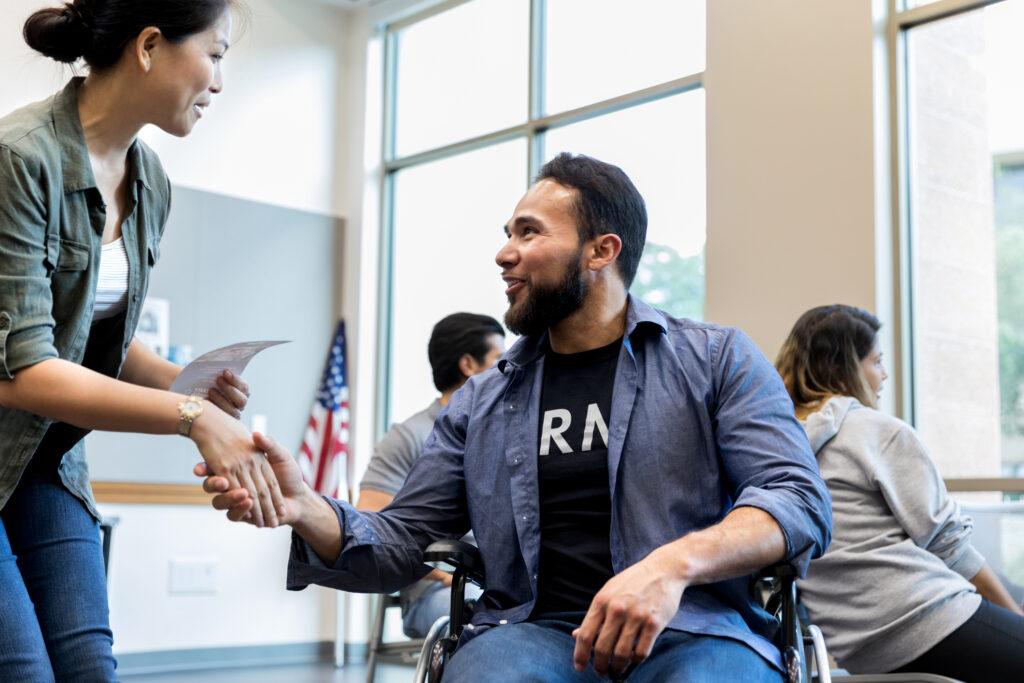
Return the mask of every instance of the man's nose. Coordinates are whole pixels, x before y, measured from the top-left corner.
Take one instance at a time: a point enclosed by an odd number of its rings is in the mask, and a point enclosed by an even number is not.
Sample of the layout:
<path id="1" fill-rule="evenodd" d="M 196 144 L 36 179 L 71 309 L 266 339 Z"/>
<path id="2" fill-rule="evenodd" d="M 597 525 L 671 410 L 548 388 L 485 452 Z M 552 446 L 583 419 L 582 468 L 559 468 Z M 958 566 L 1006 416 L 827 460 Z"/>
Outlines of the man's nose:
<path id="1" fill-rule="evenodd" d="M 515 250 L 512 246 L 511 240 L 508 240 L 498 251 L 495 257 L 496 264 L 503 268 L 515 263 Z"/>

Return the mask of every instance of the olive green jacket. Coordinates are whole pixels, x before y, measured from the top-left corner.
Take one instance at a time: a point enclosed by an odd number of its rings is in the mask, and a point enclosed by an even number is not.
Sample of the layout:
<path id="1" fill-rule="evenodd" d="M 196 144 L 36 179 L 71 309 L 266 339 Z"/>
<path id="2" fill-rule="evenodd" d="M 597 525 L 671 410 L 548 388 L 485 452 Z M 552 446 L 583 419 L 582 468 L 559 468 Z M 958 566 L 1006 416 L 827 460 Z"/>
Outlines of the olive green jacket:
<path id="1" fill-rule="evenodd" d="M 128 155 L 128 216 L 121 227 L 129 265 L 127 311 L 92 325 L 94 298 L 99 272 L 106 207 L 96 184 L 78 112 L 78 91 L 83 80 L 77 77 L 52 98 L 19 109 L 0 120 L 0 381 L 9 381 L 21 370 L 48 359 L 60 358 L 117 378 L 136 327 L 153 265 L 159 258 L 159 245 L 170 207 L 170 185 L 155 153 L 136 139 Z M 81 440 L 89 431 L 23 411 L 0 407 L 0 510 L 7 503 L 32 457 L 58 458 L 62 482 L 97 516 Z"/>

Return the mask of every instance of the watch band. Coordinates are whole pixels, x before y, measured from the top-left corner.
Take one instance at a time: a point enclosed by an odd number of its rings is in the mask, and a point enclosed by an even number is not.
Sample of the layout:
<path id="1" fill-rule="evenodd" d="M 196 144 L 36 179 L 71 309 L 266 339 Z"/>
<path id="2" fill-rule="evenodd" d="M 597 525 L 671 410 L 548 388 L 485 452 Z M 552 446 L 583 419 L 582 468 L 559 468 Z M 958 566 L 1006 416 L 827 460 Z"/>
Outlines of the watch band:
<path id="1" fill-rule="evenodd" d="M 178 404 L 179 419 L 178 426 L 178 434 L 185 437 L 189 437 L 195 420 L 202 414 L 203 410 L 202 398 L 197 395 L 193 394 L 188 396 L 185 400 Z"/>

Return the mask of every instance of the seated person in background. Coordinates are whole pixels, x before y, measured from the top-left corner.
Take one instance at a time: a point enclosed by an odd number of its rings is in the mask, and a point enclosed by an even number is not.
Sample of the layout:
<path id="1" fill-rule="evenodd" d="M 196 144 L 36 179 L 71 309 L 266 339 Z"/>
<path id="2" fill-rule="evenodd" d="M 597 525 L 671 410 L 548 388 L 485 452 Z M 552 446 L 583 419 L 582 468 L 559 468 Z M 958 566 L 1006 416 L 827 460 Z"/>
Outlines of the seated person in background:
<path id="1" fill-rule="evenodd" d="M 813 562 L 799 588 L 812 621 L 822 629 L 832 656 L 851 673 L 911 672 L 940 674 L 966 681 L 1018 681 L 1024 670 L 1024 617 L 997 577 L 970 543 L 973 524 L 948 495 L 942 479 L 915 431 L 909 425 L 876 409 L 876 401 L 886 376 L 876 338 L 880 323 L 873 315 L 855 307 L 835 305 L 811 309 L 798 320 L 779 354 L 777 365 L 807 432 L 833 500 L 833 540 L 825 556 Z"/>
<path id="2" fill-rule="evenodd" d="M 472 527 L 486 570 L 486 587 L 444 676 L 448 682 L 511 681 L 594 681 L 635 664 L 629 682 L 781 681 L 781 655 L 771 640 L 776 624 L 750 594 L 751 573 L 784 559 L 801 571 L 827 547 L 831 527 L 828 493 L 777 373 L 749 339 L 737 330 L 667 316 L 628 294 L 644 248 L 647 220 L 644 200 L 621 169 L 588 157 L 562 154 L 546 164 L 504 228 L 508 240 L 496 255 L 509 304 L 504 322 L 521 337 L 494 368 L 469 379 L 440 414 L 420 456 L 392 504 L 380 513 L 360 512 L 345 502 L 316 496 L 303 484 L 292 455 L 261 435 L 255 441 L 268 454 L 286 497 L 285 521 L 295 528 L 287 587 L 298 590 L 311 583 L 352 591 L 387 592 L 426 575 L 422 551 L 435 540 L 462 536 Z M 249 494 L 214 476 L 203 484 L 232 520 L 246 517 Z"/>
<path id="3" fill-rule="evenodd" d="M 401 488 L 412 466 L 422 452 L 424 443 L 431 432 L 436 418 L 455 392 L 468 378 L 492 367 L 504 351 L 504 330 L 498 321 L 488 316 L 463 312 L 446 316 L 434 326 L 427 349 L 434 385 L 442 393 L 428 407 L 391 428 L 377 445 L 361 483 L 357 510 L 378 511 L 389 505 Z M 451 575 L 436 569 L 425 578 L 401 591 L 404 634 L 412 638 L 424 638 L 436 619 L 449 613 Z M 475 592 L 475 586 L 467 585 L 467 596 Z"/>

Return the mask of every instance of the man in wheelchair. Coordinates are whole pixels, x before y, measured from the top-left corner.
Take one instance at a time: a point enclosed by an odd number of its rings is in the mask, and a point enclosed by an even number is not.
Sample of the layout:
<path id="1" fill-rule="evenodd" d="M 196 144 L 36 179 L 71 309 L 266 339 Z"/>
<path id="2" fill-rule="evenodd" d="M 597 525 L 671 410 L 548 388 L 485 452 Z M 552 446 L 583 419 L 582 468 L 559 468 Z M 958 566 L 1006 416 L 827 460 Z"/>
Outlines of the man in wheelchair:
<path id="1" fill-rule="evenodd" d="M 750 594 L 750 574 L 765 566 L 788 561 L 799 574 L 829 544 L 831 517 L 829 496 L 779 375 L 748 338 L 738 330 L 669 317 L 628 294 L 645 244 L 647 221 L 644 201 L 622 170 L 588 157 L 562 154 L 546 164 L 505 227 L 507 241 L 496 256 L 509 304 L 504 322 L 521 337 L 492 369 L 469 379 L 440 414 L 420 456 L 395 500 L 380 513 L 357 512 L 348 502 L 318 497 L 305 485 L 289 452 L 261 434 L 254 437 L 274 468 L 288 504 L 281 518 L 294 529 L 287 588 L 297 590 L 313 583 L 351 591 L 392 592 L 426 575 L 422 551 L 435 540 L 460 537 L 472 526 L 486 573 L 485 591 L 445 672 L 445 680 L 473 682 L 491 680 L 587 681 L 630 668 L 629 681 L 780 681 L 783 663 L 772 638 L 776 623 Z M 204 485 L 231 520 L 245 520 L 251 502 L 245 489 L 229 490 L 225 479 L 209 476 Z"/>

